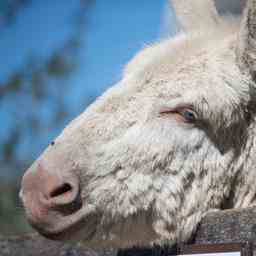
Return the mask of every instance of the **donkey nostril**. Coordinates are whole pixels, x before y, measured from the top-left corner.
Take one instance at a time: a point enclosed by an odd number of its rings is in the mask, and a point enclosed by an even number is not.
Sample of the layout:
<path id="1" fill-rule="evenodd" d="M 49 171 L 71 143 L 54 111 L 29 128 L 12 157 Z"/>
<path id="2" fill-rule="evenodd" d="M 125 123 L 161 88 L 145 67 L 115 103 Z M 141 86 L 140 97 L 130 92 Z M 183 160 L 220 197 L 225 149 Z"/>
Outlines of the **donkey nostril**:
<path id="1" fill-rule="evenodd" d="M 50 193 L 50 197 L 53 198 L 61 196 L 66 194 L 72 192 L 72 186 L 69 184 L 67 183 L 65 183 L 55 189 Z"/>

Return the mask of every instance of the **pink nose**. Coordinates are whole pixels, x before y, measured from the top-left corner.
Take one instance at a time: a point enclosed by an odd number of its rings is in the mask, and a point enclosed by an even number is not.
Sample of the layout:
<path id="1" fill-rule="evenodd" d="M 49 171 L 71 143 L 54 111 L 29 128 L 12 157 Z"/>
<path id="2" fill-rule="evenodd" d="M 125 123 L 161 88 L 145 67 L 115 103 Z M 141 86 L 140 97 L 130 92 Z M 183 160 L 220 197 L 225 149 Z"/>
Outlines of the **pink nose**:
<path id="1" fill-rule="evenodd" d="M 23 177 L 22 184 L 22 189 L 21 196 L 26 209 L 28 209 L 30 217 L 32 218 L 32 222 L 36 221 L 37 222 L 41 220 L 45 221 L 49 212 L 53 211 L 65 214 L 69 212 L 75 211 L 74 207 L 76 208 L 78 207 L 77 202 L 80 200 L 77 200 L 79 195 L 79 185 L 78 178 L 74 175 L 65 176 L 58 173 L 55 174 L 46 169 L 42 164 L 38 164 L 36 170 L 29 172 Z"/>

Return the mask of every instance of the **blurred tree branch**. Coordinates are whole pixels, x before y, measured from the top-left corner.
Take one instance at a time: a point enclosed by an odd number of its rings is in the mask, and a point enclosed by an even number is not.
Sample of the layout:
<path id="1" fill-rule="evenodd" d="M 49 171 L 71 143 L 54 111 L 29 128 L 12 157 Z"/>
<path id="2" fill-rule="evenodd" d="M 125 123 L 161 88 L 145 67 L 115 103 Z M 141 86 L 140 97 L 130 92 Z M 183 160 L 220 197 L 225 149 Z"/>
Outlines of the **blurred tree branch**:
<path id="1" fill-rule="evenodd" d="M 79 60 L 79 53 L 82 37 L 85 32 L 87 12 L 92 0 L 80 0 L 80 5 L 78 13 L 74 13 L 73 18 L 73 30 L 69 36 L 47 59 L 43 59 L 35 54 L 28 56 L 25 64 L 18 70 L 14 71 L 8 79 L 0 84 L 0 109 L 8 110 L 4 114 L 9 123 L 4 132 L 0 136 L 0 173 L 13 173 L 9 175 L 14 181 L 9 182 L 8 186 L 2 181 L 0 184 L 0 229 L 2 234 L 22 231 L 24 227 L 24 218 L 21 209 L 21 207 L 17 206 L 19 186 L 15 183 L 22 171 L 31 164 L 33 153 L 37 142 L 41 140 L 45 141 L 45 137 L 53 130 L 62 126 L 70 112 L 70 105 L 66 104 L 66 99 L 68 92 L 72 85 L 66 82 L 69 78 L 76 70 Z M 23 7 L 32 3 L 30 0 L 0 0 L 0 30 L 9 26 Z M 20 145 L 25 141 L 29 141 L 26 153 L 21 152 Z M 24 153 L 25 157 L 21 160 L 19 156 L 20 153 Z M 5 124 L 5 120 L 1 120 L 4 128 Z M 16 218 L 14 222 L 12 218 Z"/>

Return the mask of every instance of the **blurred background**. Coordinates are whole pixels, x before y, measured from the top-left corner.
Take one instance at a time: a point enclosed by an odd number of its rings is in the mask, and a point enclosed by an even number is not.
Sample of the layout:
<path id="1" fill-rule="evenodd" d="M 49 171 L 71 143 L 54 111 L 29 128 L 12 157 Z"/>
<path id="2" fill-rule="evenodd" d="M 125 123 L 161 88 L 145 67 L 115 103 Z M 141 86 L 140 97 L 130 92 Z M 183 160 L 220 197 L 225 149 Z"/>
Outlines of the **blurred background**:
<path id="1" fill-rule="evenodd" d="M 110 86 L 120 79 L 125 65 L 138 51 L 147 45 L 169 36 L 175 32 L 173 11 L 169 9 L 168 0 L 104 0 L 0 0 L 0 235 L 6 235 L 21 234 L 30 230 L 25 220 L 22 208 L 18 198 L 20 179 L 26 169 L 40 154 L 43 150 L 66 125 Z"/>

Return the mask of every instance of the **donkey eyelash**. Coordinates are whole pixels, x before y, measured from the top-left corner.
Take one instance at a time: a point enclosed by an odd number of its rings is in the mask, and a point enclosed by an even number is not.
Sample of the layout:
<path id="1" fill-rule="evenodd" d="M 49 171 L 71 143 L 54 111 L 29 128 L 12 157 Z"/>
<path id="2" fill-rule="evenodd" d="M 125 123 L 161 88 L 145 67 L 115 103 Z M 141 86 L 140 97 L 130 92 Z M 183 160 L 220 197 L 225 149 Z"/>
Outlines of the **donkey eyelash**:
<path id="1" fill-rule="evenodd" d="M 172 108 L 174 109 L 168 108 L 164 109 L 160 111 L 160 113 L 161 115 L 176 114 L 180 115 L 181 118 L 183 118 L 183 120 L 179 120 L 189 123 L 195 123 L 193 122 L 197 121 L 198 117 L 197 113 L 190 107 L 179 107 L 177 108 Z"/>

